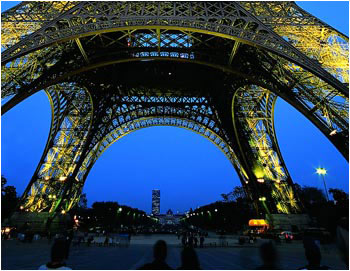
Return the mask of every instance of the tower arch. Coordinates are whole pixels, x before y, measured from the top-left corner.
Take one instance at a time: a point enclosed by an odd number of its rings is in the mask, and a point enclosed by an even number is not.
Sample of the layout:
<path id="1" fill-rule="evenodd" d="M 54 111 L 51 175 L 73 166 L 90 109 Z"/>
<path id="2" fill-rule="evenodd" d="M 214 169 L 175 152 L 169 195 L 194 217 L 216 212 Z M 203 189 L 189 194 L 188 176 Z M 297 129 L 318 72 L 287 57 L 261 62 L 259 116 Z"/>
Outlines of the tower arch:
<path id="1" fill-rule="evenodd" d="M 317 57 L 314 51 L 306 50 L 299 44 L 305 42 L 305 37 L 296 31 L 295 26 L 279 32 L 275 22 L 287 17 L 296 22 L 299 28 L 311 28 L 316 25 L 347 40 L 343 35 L 289 3 L 267 4 L 228 2 L 223 3 L 165 2 L 160 3 L 142 2 L 79 2 L 75 4 L 55 5 L 49 7 L 57 12 L 55 16 L 44 19 L 34 13 L 30 19 L 38 26 L 30 35 L 12 35 L 10 30 L 5 36 L 5 50 L 2 55 L 3 97 L 14 97 L 2 107 L 4 113 L 23 100 L 41 89 L 46 89 L 52 100 L 53 123 L 46 151 L 22 199 L 28 203 L 26 196 L 33 187 L 35 191 L 42 190 L 28 206 L 34 210 L 68 211 L 74 203 L 69 197 L 77 198 L 80 190 L 72 188 L 83 185 L 84 177 L 100 152 L 114 140 L 113 133 L 120 131 L 133 121 L 140 124 L 168 118 L 204 124 L 197 118 L 209 113 L 206 109 L 211 108 L 210 116 L 219 128 L 215 133 L 228 145 L 221 149 L 234 148 L 239 166 L 246 175 L 243 183 L 257 208 L 266 208 L 258 202 L 259 197 L 267 195 L 269 212 L 294 213 L 301 211 L 293 190 L 293 184 L 278 147 L 273 124 L 273 109 L 276 98 L 281 97 L 301 112 L 318 127 L 346 158 L 348 153 L 348 90 L 344 83 L 347 79 L 343 76 L 337 76 L 334 66 Z M 3 20 L 9 28 L 19 20 L 16 12 L 28 15 L 24 4 L 6 14 Z M 58 191 L 60 195 L 54 195 L 47 190 Z M 199 112 L 203 105 L 206 113 Z M 42 5 L 52 4 L 35 4 L 37 9 Z M 52 90 L 53 86 L 59 87 L 57 91 Z M 270 21 L 265 18 L 270 13 Z M 70 90 L 62 90 L 66 85 Z"/>

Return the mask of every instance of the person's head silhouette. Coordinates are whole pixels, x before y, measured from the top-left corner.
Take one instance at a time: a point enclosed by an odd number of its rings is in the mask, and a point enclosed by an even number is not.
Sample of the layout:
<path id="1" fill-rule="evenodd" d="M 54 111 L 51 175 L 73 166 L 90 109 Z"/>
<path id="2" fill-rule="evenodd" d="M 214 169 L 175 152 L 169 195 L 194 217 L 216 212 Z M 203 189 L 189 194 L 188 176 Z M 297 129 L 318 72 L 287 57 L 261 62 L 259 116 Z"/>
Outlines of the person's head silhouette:
<path id="1" fill-rule="evenodd" d="M 56 239 L 51 249 L 51 261 L 46 264 L 39 267 L 39 270 L 57 269 L 64 270 L 70 270 L 70 268 L 65 266 L 65 261 L 68 257 L 68 245 L 66 241 L 67 240 L 59 239 L 57 241 Z"/>
<path id="2" fill-rule="evenodd" d="M 273 269 L 275 266 L 276 268 L 277 260 L 277 252 L 275 247 L 272 242 L 264 242 L 260 247 L 260 255 L 263 262 L 263 266 L 267 268 L 268 269 Z"/>
<path id="3" fill-rule="evenodd" d="M 64 260 L 66 260 L 68 256 L 67 253 L 67 244 L 65 240 L 61 239 L 57 240 L 56 240 L 52 247 L 51 252 L 51 262 L 54 263 L 54 262 L 57 263 L 64 262 Z"/>
<path id="4" fill-rule="evenodd" d="M 163 240 L 159 240 L 155 243 L 154 248 L 154 259 L 157 261 L 165 261 L 165 260 L 167 256 L 167 245 L 165 241 Z"/>
<path id="5" fill-rule="evenodd" d="M 185 247 L 182 251 L 181 255 L 182 265 L 180 269 L 193 270 L 201 269 L 200 268 L 200 266 L 197 255 L 194 249 L 190 247 Z"/>

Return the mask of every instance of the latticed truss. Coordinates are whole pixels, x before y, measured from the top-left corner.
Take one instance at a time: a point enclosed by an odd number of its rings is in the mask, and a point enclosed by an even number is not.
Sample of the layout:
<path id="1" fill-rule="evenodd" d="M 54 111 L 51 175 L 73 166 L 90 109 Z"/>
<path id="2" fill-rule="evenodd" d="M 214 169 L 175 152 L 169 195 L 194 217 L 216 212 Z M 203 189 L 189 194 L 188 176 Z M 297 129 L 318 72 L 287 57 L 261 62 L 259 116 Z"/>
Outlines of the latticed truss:
<path id="1" fill-rule="evenodd" d="M 28 97 L 40 90 L 45 90 L 51 103 L 53 117 L 48 142 L 38 166 L 22 198 L 22 209 L 30 211 L 68 211 L 78 200 L 86 178 L 94 163 L 109 146 L 128 133 L 146 127 L 164 125 L 186 128 L 202 135 L 218 146 L 233 164 L 247 193 L 259 212 L 299 213 L 302 208 L 294 192 L 293 183 L 279 150 L 274 129 L 273 110 L 277 97 L 283 98 L 316 125 L 344 156 L 348 158 L 348 38 L 298 7 L 295 2 L 47 2 L 24 2 L 2 14 L 2 98 L 7 101 L 2 108 L 3 114 Z M 267 199 L 266 204 L 257 201 L 262 195 Z"/>

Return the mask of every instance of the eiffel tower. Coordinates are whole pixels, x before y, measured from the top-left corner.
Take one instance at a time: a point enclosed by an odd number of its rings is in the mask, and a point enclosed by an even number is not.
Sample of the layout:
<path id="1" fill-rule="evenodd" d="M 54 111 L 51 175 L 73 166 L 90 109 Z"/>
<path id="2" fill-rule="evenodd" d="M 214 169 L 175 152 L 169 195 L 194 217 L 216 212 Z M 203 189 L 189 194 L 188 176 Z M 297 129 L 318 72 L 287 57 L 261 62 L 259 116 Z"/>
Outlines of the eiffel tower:
<path id="1" fill-rule="evenodd" d="M 21 199 L 20 210 L 31 212 L 46 212 L 51 215 L 68 212 L 79 200 L 86 179 L 92 167 L 104 151 L 121 137 L 139 129 L 152 126 L 172 126 L 185 128 L 204 136 L 219 148 L 233 164 L 247 195 L 258 212 L 268 214 L 297 214 L 303 212 L 303 207 L 294 189 L 293 182 L 280 152 L 274 127 L 274 108 L 277 97 L 282 98 L 305 116 L 322 132 L 344 157 L 348 160 L 348 84 L 349 80 L 348 37 L 310 14 L 293 2 L 80 2 L 34 2 L 23 2 L 2 14 L 2 84 L 3 114 L 38 91 L 45 90 L 51 105 L 52 119 L 47 145 L 37 167 Z"/>

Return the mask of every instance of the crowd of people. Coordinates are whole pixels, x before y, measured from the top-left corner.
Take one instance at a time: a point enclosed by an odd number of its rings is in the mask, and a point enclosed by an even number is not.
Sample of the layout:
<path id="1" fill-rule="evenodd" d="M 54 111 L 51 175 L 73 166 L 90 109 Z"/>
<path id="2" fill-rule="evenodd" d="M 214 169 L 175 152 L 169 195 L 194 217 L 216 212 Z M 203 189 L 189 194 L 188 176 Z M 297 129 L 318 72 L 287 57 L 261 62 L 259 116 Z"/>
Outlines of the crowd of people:
<path id="1" fill-rule="evenodd" d="M 203 248 L 204 244 L 205 238 L 208 234 L 207 233 L 198 231 L 198 232 L 189 231 L 185 231 L 181 233 L 179 231 L 177 234 L 179 240 L 181 237 L 181 242 L 183 247 L 187 247 L 196 248 L 198 247 Z"/>
<path id="2" fill-rule="evenodd" d="M 183 230 L 176 233 L 178 240 L 182 243 L 181 262 L 177 269 L 186 270 L 196 270 L 201 269 L 200 262 L 195 249 L 204 247 L 205 237 L 209 236 L 204 232 L 197 230 Z M 52 235 L 48 232 L 47 236 L 50 244 L 53 240 L 51 251 L 51 260 L 46 264 L 40 265 L 39 270 L 67 270 L 71 269 L 65 264 L 69 256 L 69 252 L 71 244 L 75 236 L 73 230 L 69 230 L 62 234 L 58 234 Z M 310 236 L 305 236 L 303 240 L 306 262 L 304 266 L 300 266 L 299 270 L 321 270 L 330 269 L 329 267 L 321 264 L 322 257 L 319 242 Z M 272 270 L 281 269 L 279 262 L 279 254 L 275 245 L 276 240 L 264 241 L 259 248 L 259 252 L 262 265 L 256 267 L 256 269 L 267 270 Z M 167 243 L 163 240 L 158 240 L 153 247 L 153 261 L 139 267 L 140 270 L 166 270 L 173 269 L 166 263 L 167 253 Z M 345 222 L 337 228 L 337 244 L 342 257 L 343 262 L 349 267 L 349 241 L 348 222 Z M 108 233 L 102 232 L 100 236 L 105 237 L 105 242 L 110 237 Z M 92 238 L 85 233 L 84 237 Z M 12 234 L 21 234 L 14 231 Z M 27 235 L 31 238 L 33 236 Z"/>
<path id="3" fill-rule="evenodd" d="M 51 261 L 39 267 L 39 270 L 71 270 L 66 264 L 69 254 L 69 249 L 70 243 L 69 239 L 56 239 L 51 250 Z M 310 237 L 310 239 L 306 238 L 303 242 L 307 262 L 306 262 L 305 266 L 301 266 L 298 270 L 323 270 L 330 269 L 329 267 L 321 264 L 321 260 L 322 260 L 320 248 L 316 241 Z M 256 269 L 261 270 L 277 270 L 282 268 L 279 265 L 279 258 L 278 251 L 272 240 L 262 243 L 259 249 L 260 257 L 262 262 L 262 266 L 257 266 Z M 158 240 L 153 247 L 153 261 L 145 264 L 137 268 L 140 270 L 169 270 L 173 269 L 166 263 L 167 253 L 167 243 L 163 240 Z M 181 253 L 181 265 L 176 269 L 183 270 L 200 270 L 201 266 L 196 251 L 192 243 L 188 243 L 183 246 Z M 344 262 L 348 267 L 348 252 L 345 251 Z M 187 239 L 190 239 L 191 235 L 190 233 Z M 188 233 L 184 234 L 187 238 Z"/>

